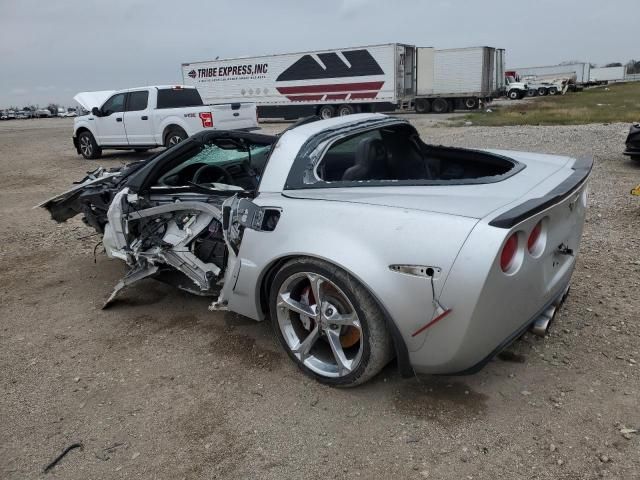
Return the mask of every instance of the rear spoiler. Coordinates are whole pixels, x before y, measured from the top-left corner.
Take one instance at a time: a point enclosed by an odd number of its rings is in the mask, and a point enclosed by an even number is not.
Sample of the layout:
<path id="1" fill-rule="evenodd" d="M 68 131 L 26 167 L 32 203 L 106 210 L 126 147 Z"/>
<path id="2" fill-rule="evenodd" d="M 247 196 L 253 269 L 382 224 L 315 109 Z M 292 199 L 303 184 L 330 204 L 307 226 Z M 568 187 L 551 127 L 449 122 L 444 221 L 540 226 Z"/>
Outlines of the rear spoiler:
<path id="1" fill-rule="evenodd" d="M 570 195 L 576 190 L 585 182 L 591 171 L 593 164 L 593 156 L 585 156 L 577 159 L 572 167 L 573 173 L 565 180 L 545 195 L 541 197 L 529 200 L 500 215 L 491 221 L 489 225 L 499 228 L 509 229 L 524 220 L 536 214 L 561 201 Z"/>

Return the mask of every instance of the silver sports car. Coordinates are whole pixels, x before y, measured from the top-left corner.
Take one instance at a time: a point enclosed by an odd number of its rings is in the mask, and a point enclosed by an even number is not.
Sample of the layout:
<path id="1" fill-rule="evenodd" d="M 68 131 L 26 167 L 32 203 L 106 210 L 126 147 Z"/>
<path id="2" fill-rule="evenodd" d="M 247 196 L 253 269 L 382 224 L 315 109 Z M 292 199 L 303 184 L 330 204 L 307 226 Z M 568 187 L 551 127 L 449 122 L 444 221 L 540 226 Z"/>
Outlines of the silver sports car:
<path id="1" fill-rule="evenodd" d="M 125 261 L 130 270 L 116 286 L 106 305 L 111 305 L 122 288 L 148 276 L 200 295 L 212 295 L 211 310 L 230 310 L 259 321 L 269 318 L 282 347 L 305 373 L 330 385 L 351 386 L 367 381 L 396 356 L 400 372 L 407 376 L 417 373 L 451 374 L 475 372 L 528 328 L 543 334 L 568 290 L 581 238 L 587 201 L 587 181 L 593 160 L 520 152 L 453 148 L 426 144 L 408 122 L 378 114 L 360 114 L 328 120 L 305 119 L 276 136 L 234 131 L 205 131 L 153 157 L 115 170 L 96 169 L 70 190 L 42 204 L 59 223 L 81 212 L 86 223 L 101 232 L 107 256 Z"/>

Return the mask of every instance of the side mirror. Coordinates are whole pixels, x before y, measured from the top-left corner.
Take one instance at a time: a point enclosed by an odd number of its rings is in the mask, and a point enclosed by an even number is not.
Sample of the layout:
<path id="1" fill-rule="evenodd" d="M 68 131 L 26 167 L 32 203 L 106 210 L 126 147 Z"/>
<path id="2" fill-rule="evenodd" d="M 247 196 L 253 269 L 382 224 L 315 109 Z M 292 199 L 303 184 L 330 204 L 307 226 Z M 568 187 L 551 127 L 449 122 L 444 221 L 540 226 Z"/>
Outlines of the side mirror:
<path id="1" fill-rule="evenodd" d="M 101 115 L 100 109 L 97 107 L 93 107 L 91 111 L 92 114 L 97 117 L 100 117 Z"/>

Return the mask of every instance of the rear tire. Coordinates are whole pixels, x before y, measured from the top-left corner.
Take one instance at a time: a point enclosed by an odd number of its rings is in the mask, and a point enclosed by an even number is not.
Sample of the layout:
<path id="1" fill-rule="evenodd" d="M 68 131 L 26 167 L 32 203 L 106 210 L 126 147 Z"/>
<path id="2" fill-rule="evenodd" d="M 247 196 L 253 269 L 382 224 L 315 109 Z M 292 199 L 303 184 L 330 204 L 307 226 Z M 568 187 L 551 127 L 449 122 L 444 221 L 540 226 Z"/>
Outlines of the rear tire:
<path id="1" fill-rule="evenodd" d="M 335 115 L 335 110 L 333 106 L 329 105 L 324 105 L 319 108 L 318 112 L 318 116 L 323 119 L 329 119 L 334 117 Z"/>
<path id="2" fill-rule="evenodd" d="M 465 108 L 469 110 L 473 110 L 477 108 L 479 104 L 478 99 L 474 97 L 468 97 L 464 99 L 463 103 Z"/>
<path id="3" fill-rule="evenodd" d="M 272 325 L 275 333 L 288 355 L 304 373 L 322 383 L 338 387 L 351 387 L 365 382 L 375 376 L 393 357 L 394 350 L 391 337 L 386 327 L 384 315 L 370 293 L 354 278 L 342 269 L 323 261 L 310 258 L 300 258 L 288 262 L 275 274 L 270 290 L 270 313 Z M 300 308 L 318 313 L 318 304 L 324 305 L 322 313 L 309 316 L 300 312 Z M 332 323 L 332 319 L 341 323 Z"/>
<path id="4" fill-rule="evenodd" d="M 449 103 L 446 99 L 442 98 L 437 98 L 433 101 L 432 105 L 432 109 L 433 113 L 439 114 L 443 114 L 448 112 L 450 107 Z"/>
<path id="5" fill-rule="evenodd" d="M 417 113 L 424 114 L 429 113 L 431 110 L 431 102 L 427 99 L 423 98 L 419 98 L 415 100 L 415 110 Z"/>
<path id="6" fill-rule="evenodd" d="M 78 143 L 80 152 L 82 156 L 86 159 L 96 159 L 101 157 L 102 153 L 102 149 L 98 145 L 93 135 L 88 131 L 83 131 L 78 137 Z"/>
<path id="7" fill-rule="evenodd" d="M 165 136 L 164 143 L 165 148 L 170 148 L 174 146 L 188 138 L 187 134 L 182 128 L 175 126 L 176 127 L 171 127 Z"/>
<path id="8" fill-rule="evenodd" d="M 355 111 L 353 107 L 353 106 L 346 104 L 340 106 L 337 111 L 337 115 L 341 117 L 344 116 L 353 114 Z"/>
<path id="9" fill-rule="evenodd" d="M 551 95 L 555 95 L 559 92 L 558 91 L 557 87 L 550 87 L 548 90 L 548 94 Z"/>
<path id="10" fill-rule="evenodd" d="M 537 89 L 537 94 L 540 96 L 546 96 L 548 92 L 547 88 L 541 87 Z"/>

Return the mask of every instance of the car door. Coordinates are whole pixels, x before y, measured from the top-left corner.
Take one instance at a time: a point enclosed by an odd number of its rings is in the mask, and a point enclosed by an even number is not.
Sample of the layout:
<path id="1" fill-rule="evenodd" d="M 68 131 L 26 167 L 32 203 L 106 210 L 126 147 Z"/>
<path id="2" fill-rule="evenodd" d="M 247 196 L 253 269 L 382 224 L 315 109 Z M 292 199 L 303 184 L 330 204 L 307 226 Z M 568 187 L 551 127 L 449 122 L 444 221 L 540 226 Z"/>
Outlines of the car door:
<path id="1" fill-rule="evenodd" d="M 141 90 L 139 91 L 133 91 L 129 92 L 126 103 L 124 115 L 124 122 L 127 139 L 129 145 L 155 145 L 153 126 L 153 122 L 148 107 L 149 90 Z"/>
<path id="2" fill-rule="evenodd" d="M 123 115 L 124 113 L 127 93 L 119 93 L 110 97 L 103 105 L 100 110 L 100 116 L 96 118 L 98 141 L 99 145 L 106 145 L 123 146 L 127 145 L 127 139 Z"/>

